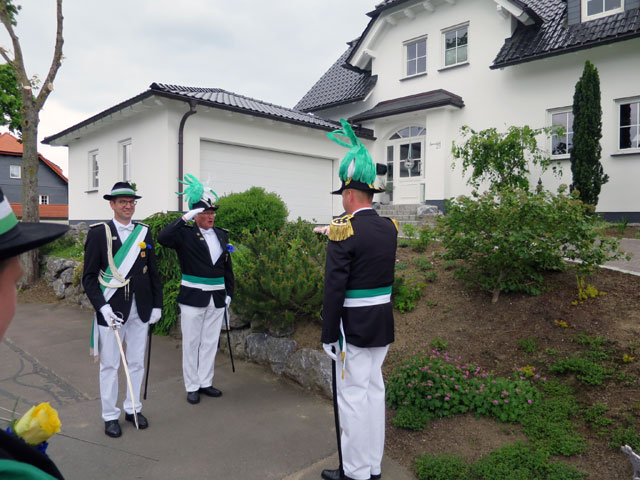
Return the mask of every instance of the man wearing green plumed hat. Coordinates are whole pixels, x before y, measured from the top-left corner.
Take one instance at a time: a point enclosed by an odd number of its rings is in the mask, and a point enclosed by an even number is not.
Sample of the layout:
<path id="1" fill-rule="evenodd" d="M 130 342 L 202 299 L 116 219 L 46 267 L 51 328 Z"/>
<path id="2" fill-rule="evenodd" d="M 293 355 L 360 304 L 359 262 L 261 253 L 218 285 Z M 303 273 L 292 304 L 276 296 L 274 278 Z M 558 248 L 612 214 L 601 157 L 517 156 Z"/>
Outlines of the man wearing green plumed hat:
<path id="1" fill-rule="evenodd" d="M 190 210 L 177 220 L 163 229 L 158 236 L 158 240 L 163 246 L 177 250 L 182 276 L 178 299 L 181 315 L 181 323 L 183 350 L 183 376 L 189 404 L 199 404 L 201 393 L 210 397 L 220 397 L 223 393 L 213 386 L 217 348 L 226 309 L 230 304 L 234 289 L 234 277 L 230 254 L 233 250 L 227 230 L 214 226 L 216 211 L 220 207 L 214 204 L 218 198 L 214 191 L 204 186 L 192 175 L 186 174 L 183 184 L 187 185 L 184 191 Z"/>
<path id="2" fill-rule="evenodd" d="M 346 214 L 331 221 L 326 260 L 323 311 L 322 341 L 325 351 L 335 360 L 337 401 L 342 432 L 339 443 L 342 463 L 336 470 L 323 470 L 321 477 L 327 480 L 365 480 L 382 478 L 381 465 L 384 448 L 385 424 L 385 390 L 381 368 L 390 344 L 394 341 L 394 324 L 391 292 L 393 283 L 398 226 L 395 220 L 379 216 L 372 206 L 373 195 L 383 190 L 374 186 L 377 169 L 367 150 L 345 120 L 340 120 L 343 128 L 327 134 L 333 141 L 349 149 L 338 170 L 342 186 L 331 194 L 340 195 Z"/>

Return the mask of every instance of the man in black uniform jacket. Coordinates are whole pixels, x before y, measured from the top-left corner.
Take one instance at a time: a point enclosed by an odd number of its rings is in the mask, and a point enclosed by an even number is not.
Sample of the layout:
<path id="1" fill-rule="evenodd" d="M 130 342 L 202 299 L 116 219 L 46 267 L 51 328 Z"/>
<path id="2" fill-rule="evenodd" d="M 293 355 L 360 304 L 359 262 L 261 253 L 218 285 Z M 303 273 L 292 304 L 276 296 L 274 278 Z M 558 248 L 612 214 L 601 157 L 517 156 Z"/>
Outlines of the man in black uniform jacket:
<path id="1" fill-rule="evenodd" d="M 385 408 L 385 391 L 381 368 L 389 346 L 394 340 L 394 325 L 391 292 L 393 283 L 398 230 L 396 221 L 378 215 L 372 208 L 373 194 L 382 190 L 374 187 L 376 169 L 370 156 L 346 122 L 342 120 L 343 130 L 333 132 L 351 139 L 354 146 L 344 159 L 340 168 L 342 187 L 332 194 L 341 194 L 346 215 L 331 221 L 326 259 L 322 338 L 323 346 L 342 372 L 337 381 L 337 391 L 342 431 L 341 440 L 344 473 L 339 470 L 323 470 L 322 478 L 330 480 L 364 480 L 381 478 L 381 464 L 384 448 Z M 342 354 L 336 357 L 331 347 Z"/>
<path id="2" fill-rule="evenodd" d="M 121 411 L 117 406 L 118 392 L 118 370 L 120 362 L 119 349 L 112 326 L 118 328 L 122 342 L 126 342 L 126 359 L 130 374 L 134 398 L 132 398 L 128 388 L 124 404 L 125 420 L 133 422 L 135 409 L 140 430 L 148 427 L 148 420 L 141 413 L 140 391 L 144 373 L 144 356 L 149 323 L 154 325 L 161 317 L 162 301 L 162 286 L 157 267 L 151 232 L 148 226 L 140 222 L 132 222 L 136 201 L 139 197 L 128 182 L 116 182 L 110 194 L 104 196 L 115 213 L 111 221 L 92 225 L 85 244 L 84 267 L 82 282 L 85 291 L 96 311 L 94 322 L 94 347 L 100 355 L 100 387 L 102 406 L 102 417 L 105 423 L 105 434 L 111 437 L 120 437 L 121 429 L 118 421 Z"/>
<path id="3" fill-rule="evenodd" d="M 183 342 L 183 373 L 188 403 L 199 404 L 201 393 L 211 397 L 218 397 L 222 395 L 221 391 L 213 386 L 215 358 L 222 325 L 226 309 L 230 304 L 234 288 L 234 277 L 229 248 L 228 231 L 214 226 L 215 212 L 219 207 L 213 204 L 213 200 L 201 187 L 194 176 L 190 179 L 197 183 L 198 196 L 189 200 L 190 211 L 161 231 L 158 236 L 158 240 L 162 245 L 176 250 L 179 259 L 182 277 L 178 298 L 181 314 L 181 326 Z M 185 223 L 193 219 L 196 222 L 192 226 Z"/>
<path id="4" fill-rule="evenodd" d="M 68 230 L 68 226 L 55 224 L 18 222 L 8 200 L 0 188 L 0 342 L 13 317 L 16 307 L 16 284 L 22 276 L 23 271 L 17 255 L 48 243 L 61 236 Z M 17 478 L 28 480 L 62 479 L 63 476 L 50 458 L 22 440 L 0 428 L 0 478 Z"/>

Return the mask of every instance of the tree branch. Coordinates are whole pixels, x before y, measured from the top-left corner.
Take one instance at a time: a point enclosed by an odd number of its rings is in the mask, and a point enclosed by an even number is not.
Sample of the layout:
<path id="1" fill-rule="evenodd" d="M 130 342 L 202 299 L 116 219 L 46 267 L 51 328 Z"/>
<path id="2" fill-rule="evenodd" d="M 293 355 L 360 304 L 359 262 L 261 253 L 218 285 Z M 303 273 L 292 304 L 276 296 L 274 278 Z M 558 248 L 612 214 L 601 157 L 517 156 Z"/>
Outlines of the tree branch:
<path id="1" fill-rule="evenodd" d="M 0 0 L 0 20 L 5 27 L 11 39 L 14 50 L 14 59 L 12 60 L 6 56 L 6 50 L 2 49 L 1 55 L 14 67 L 19 86 L 23 88 L 27 86 L 31 88 L 24 64 L 22 52 L 19 40 L 13 28 L 12 20 L 6 5 L 6 0 Z"/>
<path id="2" fill-rule="evenodd" d="M 55 43 L 54 53 L 49 71 L 44 81 L 41 89 L 35 101 L 37 111 L 40 111 L 49 95 L 53 89 L 53 82 L 61 65 L 62 53 L 62 47 L 64 42 L 63 35 L 63 25 L 62 4 L 62 0 L 56 0 L 57 6 L 56 19 L 57 17 L 56 45 Z"/>

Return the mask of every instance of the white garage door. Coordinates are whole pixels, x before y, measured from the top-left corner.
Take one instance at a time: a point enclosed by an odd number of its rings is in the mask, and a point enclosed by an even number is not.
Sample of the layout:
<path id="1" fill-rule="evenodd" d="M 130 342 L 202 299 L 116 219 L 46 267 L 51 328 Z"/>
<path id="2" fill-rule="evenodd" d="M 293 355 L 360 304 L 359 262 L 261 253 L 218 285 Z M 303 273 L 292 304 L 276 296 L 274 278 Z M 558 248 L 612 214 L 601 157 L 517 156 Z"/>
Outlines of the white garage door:
<path id="1" fill-rule="evenodd" d="M 208 182 L 219 196 L 234 193 L 242 192 L 254 186 L 263 187 L 265 191 L 277 193 L 287 205 L 290 220 L 294 220 L 299 216 L 306 220 L 321 223 L 329 223 L 332 213 L 332 161 L 328 159 L 287 153 L 208 141 L 201 141 L 201 181 Z"/>

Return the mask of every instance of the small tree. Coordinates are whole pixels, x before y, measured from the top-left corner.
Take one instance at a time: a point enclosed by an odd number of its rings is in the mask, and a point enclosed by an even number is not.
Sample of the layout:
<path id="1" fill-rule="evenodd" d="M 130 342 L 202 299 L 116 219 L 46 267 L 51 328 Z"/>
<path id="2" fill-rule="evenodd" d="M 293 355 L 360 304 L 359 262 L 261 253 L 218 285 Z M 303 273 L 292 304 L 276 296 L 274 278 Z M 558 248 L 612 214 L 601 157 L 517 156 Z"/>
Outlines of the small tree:
<path id="1" fill-rule="evenodd" d="M 37 76 L 29 78 L 26 69 L 20 41 L 14 30 L 17 23 L 16 18 L 20 7 L 15 5 L 13 0 L 0 0 L 0 19 L 11 39 L 13 50 L 13 58 L 7 49 L 0 47 L 0 55 L 12 68 L 14 72 L 21 98 L 21 129 L 23 145 L 22 166 L 22 219 L 31 222 L 39 222 L 38 195 L 38 174 L 39 160 L 37 150 L 37 141 L 39 114 L 53 88 L 53 83 L 62 61 L 63 28 L 62 0 L 56 0 L 56 14 L 57 26 L 54 50 L 52 61 L 46 77 L 40 88 L 40 81 Z M 23 279 L 28 286 L 36 281 L 38 274 L 38 253 L 36 249 L 22 255 L 21 259 L 25 273 Z"/>
<path id="2" fill-rule="evenodd" d="M 2 64 L 0 67 L 0 126 L 7 126 L 10 131 L 19 136 L 22 136 L 22 117 L 21 112 L 22 104 L 14 69 L 10 64 Z"/>
<path id="3" fill-rule="evenodd" d="M 530 165 L 538 165 L 544 170 L 548 169 L 551 163 L 547 154 L 538 148 L 536 137 L 541 134 L 547 134 L 551 133 L 551 128 L 545 128 L 533 129 L 528 126 L 519 127 L 513 126 L 509 127 L 507 132 L 499 132 L 494 127 L 477 132 L 467 126 L 463 126 L 460 130 L 465 140 L 461 145 L 457 145 L 454 140 L 452 147 L 452 153 L 455 159 L 462 159 L 462 166 L 464 174 L 471 168 L 471 176 L 468 183 L 473 186 L 478 187 L 482 181 L 486 181 L 498 188 L 508 187 L 525 189 L 529 188 Z M 556 172 L 555 166 L 551 169 Z"/>
<path id="4" fill-rule="evenodd" d="M 600 161 L 601 155 L 602 119 L 601 100 L 599 76 L 596 67 L 587 60 L 585 64 L 583 73 L 576 85 L 573 101 L 573 113 L 574 117 L 573 130 L 573 146 L 570 151 L 570 159 L 573 178 L 573 189 L 578 191 L 581 200 L 585 203 L 596 206 L 602 185 L 608 182 L 609 178 L 604 172 Z"/>

